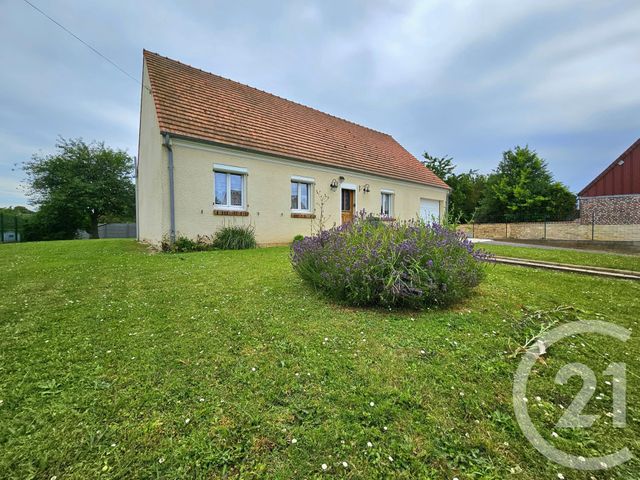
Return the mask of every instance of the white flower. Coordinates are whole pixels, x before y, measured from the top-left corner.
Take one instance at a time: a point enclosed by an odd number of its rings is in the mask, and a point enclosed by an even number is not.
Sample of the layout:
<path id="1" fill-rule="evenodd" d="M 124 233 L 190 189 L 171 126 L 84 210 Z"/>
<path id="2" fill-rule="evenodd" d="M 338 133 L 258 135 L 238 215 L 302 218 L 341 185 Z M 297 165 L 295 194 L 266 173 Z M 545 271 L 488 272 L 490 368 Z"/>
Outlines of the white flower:
<path id="1" fill-rule="evenodd" d="M 373 448 L 373 444 L 371 442 L 367 442 L 367 447 L 371 448 L 372 446 Z"/>
<path id="2" fill-rule="evenodd" d="M 348 463 L 345 461 L 343 461 L 342 464 L 343 467 L 346 468 L 348 467 Z"/>
<path id="3" fill-rule="evenodd" d="M 578 457 L 579 461 L 583 462 L 587 462 L 586 461 L 585 457 L 581 456 Z"/>
<path id="4" fill-rule="evenodd" d="M 526 397 L 522 397 L 524 398 L 522 399 L 524 403 L 528 403 L 528 399 Z"/>
<path id="5" fill-rule="evenodd" d="M 190 418 L 186 418 L 185 420 L 185 424 L 189 424 L 190 422 Z"/>
<path id="6" fill-rule="evenodd" d="M 297 439 L 295 438 L 294 437 L 291 441 L 292 444 L 296 444 L 297 443 Z"/>
<path id="7" fill-rule="evenodd" d="M 559 436 L 556 432 L 552 432 L 551 435 L 551 436 L 555 438 L 559 437 Z"/>
<path id="8" fill-rule="evenodd" d="M 462 397 L 465 395 L 464 392 L 460 391 L 462 392 L 459 392 L 459 395 Z"/>
<path id="9" fill-rule="evenodd" d="M 112 447 L 116 447 L 116 443 L 112 443 L 111 446 Z"/>
<path id="10" fill-rule="evenodd" d="M 564 480 L 565 477 L 564 476 L 562 473 L 558 473 L 557 476 L 560 480 Z"/>
<path id="11" fill-rule="evenodd" d="M 388 456 L 389 461 L 392 462 L 393 462 L 393 457 L 392 456 Z"/>
<path id="12" fill-rule="evenodd" d="M 165 462 L 165 458 L 164 457 L 160 457 L 162 458 L 158 458 L 160 459 L 158 460 L 160 464 L 164 463 Z"/>
<path id="13" fill-rule="evenodd" d="M 327 470 L 328 467 L 327 464 L 322 464 L 321 466 L 322 470 Z"/>
<path id="14" fill-rule="evenodd" d="M 201 397 L 199 400 L 200 402 L 204 402 L 205 400 L 205 399 Z"/>
<path id="15" fill-rule="evenodd" d="M 611 385 L 611 383 L 612 382 L 608 381 L 603 382 L 607 385 Z"/>
<path id="16" fill-rule="evenodd" d="M 375 404 L 372 400 L 369 404 L 371 407 L 375 406 Z"/>
<path id="17" fill-rule="evenodd" d="M 542 400 L 540 396 L 536 396 L 535 399 L 537 402 L 541 402 L 541 400 Z"/>
<path id="18" fill-rule="evenodd" d="M 254 367 L 252 367 L 251 371 L 254 372 L 256 371 L 256 368 Z"/>
<path id="19" fill-rule="evenodd" d="M 329 341 L 329 339 L 330 338 L 326 337 L 324 339 L 325 342 Z"/>
<path id="20" fill-rule="evenodd" d="M 387 425 L 386 427 L 385 425 L 383 428 L 384 431 L 387 431 L 388 429 Z"/>

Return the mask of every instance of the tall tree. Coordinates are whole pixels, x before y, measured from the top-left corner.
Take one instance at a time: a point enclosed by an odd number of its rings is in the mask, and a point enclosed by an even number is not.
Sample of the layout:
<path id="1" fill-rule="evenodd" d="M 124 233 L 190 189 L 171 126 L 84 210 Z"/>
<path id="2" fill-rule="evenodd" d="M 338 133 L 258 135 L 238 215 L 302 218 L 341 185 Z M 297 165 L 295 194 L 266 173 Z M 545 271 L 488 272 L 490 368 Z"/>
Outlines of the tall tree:
<path id="1" fill-rule="evenodd" d="M 486 175 L 478 173 L 476 169 L 468 172 L 450 175 L 446 181 L 451 188 L 449 199 L 449 209 L 451 217 L 456 221 L 463 222 L 468 222 L 473 220 L 475 214 L 479 204 L 484 195 L 487 179 Z"/>
<path id="2" fill-rule="evenodd" d="M 34 155 L 30 161 L 24 163 L 23 168 L 27 175 L 28 193 L 33 203 L 39 206 L 42 212 L 41 217 L 47 220 L 43 225 L 53 225 L 60 230 L 53 238 L 67 238 L 80 228 L 87 226 L 91 238 L 98 238 L 98 223 L 104 216 L 132 216 L 135 209 L 135 188 L 132 180 L 134 172 L 134 161 L 125 151 L 108 148 L 101 142 L 86 143 L 81 139 L 59 139 L 56 145 L 57 152 L 50 155 Z"/>
<path id="3" fill-rule="evenodd" d="M 484 192 L 486 180 L 486 176 L 479 173 L 475 170 L 459 174 L 455 173 L 456 166 L 453 162 L 453 158 L 447 155 L 440 157 L 424 152 L 422 163 L 430 169 L 451 187 L 449 199 L 449 216 L 452 220 L 468 222 L 472 219 Z"/>
<path id="4" fill-rule="evenodd" d="M 424 160 L 420 161 L 440 178 L 446 182 L 446 179 L 452 175 L 456 167 L 453 163 L 453 158 L 447 155 L 440 157 L 434 156 L 425 151 L 423 155 Z"/>
<path id="5" fill-rule="evenodd" d="M 576 198 L 563 184 L 554 180 L 545 162 L 532 148 L 516 146 L 513 150 L 504 151 L 502 159 L 495 171 L 489 175 L 484 196 L 479 206 L 477 219 L 481 221 L 527 221 L 564 220 L 571 216 L 575 210 Z"/>

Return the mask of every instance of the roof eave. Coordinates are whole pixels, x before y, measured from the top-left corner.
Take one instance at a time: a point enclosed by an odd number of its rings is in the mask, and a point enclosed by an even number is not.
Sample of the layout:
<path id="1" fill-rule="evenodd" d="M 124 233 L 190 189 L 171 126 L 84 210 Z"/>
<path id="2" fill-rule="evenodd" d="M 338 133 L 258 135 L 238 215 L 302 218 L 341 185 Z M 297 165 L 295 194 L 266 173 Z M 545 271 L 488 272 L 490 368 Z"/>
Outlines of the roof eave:
<path id="1" fill-rule="evenodd" d="M 607 167 L 598 175 L 586 186 L 578 193 L 577 197 L 583 197 L 585 192 L 587 191 L 603 177 L 613 168 L 615 167 L 620 160 L 637 147 L 640 147 L 640 138 L 639 138 L 620 155 Z"/>
<path id="2" fill-rule="evenodd" d="M 263 155 L 267 155 L 271 157 L 312 164 L 318 166 L 329 168 L 337 168 L 356 173 L 366 173 L 366 174 L 390 179 L 398 181 L 402 181 L 428 187 L 437 188 L 450 191 L 452 188 L 442 181 L 445 186 L 402 178 L 388 175 L 384 175 L 379 173 L 366 170 L 359 170 L 347 167 L 337 166 L 333 166 L 320 162 L 303 158 L 290 156 L 273 152 L 237 145 L 220 142 L 215 141 L 173 132 L 170 130 L 161 128 L 161 134 L 168 134 L 173 138 L 185 140 L 214 146 Z"/>

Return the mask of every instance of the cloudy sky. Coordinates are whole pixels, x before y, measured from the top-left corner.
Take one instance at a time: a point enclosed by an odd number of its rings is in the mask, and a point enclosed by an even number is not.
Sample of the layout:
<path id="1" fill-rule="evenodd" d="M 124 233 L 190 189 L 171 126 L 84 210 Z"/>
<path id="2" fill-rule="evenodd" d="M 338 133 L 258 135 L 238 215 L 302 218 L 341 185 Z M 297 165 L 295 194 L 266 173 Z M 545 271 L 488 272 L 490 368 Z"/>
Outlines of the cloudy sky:
<path id="1" fill-rule="evenodd" d="M 476 169 L 489 173 L 500 160 L 502 150 L 529 143 L 547 160 L 556 177 L 576 192 L 640 136 L 640 2 L 636 0 L 575 1 L 571 0 L 448 0 L 273 1 L 68 1 L 30 0 L 132 74 L 140 77 L 143 48 L 391 134 L 417 157 L 425 150 L 437 155 L 451 154 L 460 170 Z M 0 206 L 27 203 L 19 187 L 23 175 L 18 165 L 36 152 L 51 152 L 58 135 L 103 140 L 108 144 L 136 154 L 140 86 L 20 0 L 0 0 Z"/>

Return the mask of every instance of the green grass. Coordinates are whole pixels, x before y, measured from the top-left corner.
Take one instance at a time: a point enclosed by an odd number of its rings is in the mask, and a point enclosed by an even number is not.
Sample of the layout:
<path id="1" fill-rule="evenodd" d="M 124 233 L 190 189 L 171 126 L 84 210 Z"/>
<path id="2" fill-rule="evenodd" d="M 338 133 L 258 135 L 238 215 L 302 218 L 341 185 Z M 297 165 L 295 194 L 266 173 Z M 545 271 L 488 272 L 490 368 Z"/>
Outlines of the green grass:
<path id="1" fill-rule="evenodd" d="M 528 247 L 520 247 L 501 245 L 495 245 L 484 243 L 480 243 L 478 247 L 499 256 L 511 257 L 579 265 L 628 270 L 635 271 L 640 271 L 640 255 L 624 255 L 609 253 L 597 253 L 558 249 L 544 249 Z"/>
<path id="2" fill-rule="evenodd" d="M 262 478 L 400 478 L 555 479 L 560 471 L 568 479 L 587 479 L 593 474 L 572 471 L 549 462 L 528 444 L 515 422 L 511 401 L 512 377 L 519 361 L 507 355 L 536 327 L 536 314 L 523 323 L 524 309 L 549 309 L 563 304 L 577 307 L 579 318 L 597 318 L 635 329 L 633 338 L 623 347 L 605 338 L 577 338 L 551 349 L 546 365 L 536 366 L 530 391 L 532 417 L 545 437 L 580 387 L 580 381 L 562 387 L 552 382 L 558 368 L 568 362 L 582 361 L 601 373 L 609 361 L 627 362 L 628 395 L 627 428 L 614 430 L 604 414 L 588 431 L 559 430 L 560 438 L 550 439 L 558 446 L 586 456 L 609 452 L 625 445 L 637 454 L 640 442 L 638 399 L 640 343 L 635 334 L 640 306 L 640 283 L 497 265 L 488 265 L 488 277 L 471 299 L 447 311 L 403 312 L 346 308 L 331 304 L 301 283 L 290 268 L 287 248 L 153 255 L 131 241 L 105 240 L 6 245 L 0 246 L 0 401 L 0 478 Z M 598 478 L 637 478 L 640 462 L 635 459 L 619 468 L 594 474 Z M 599 373 L 598 391 L 604 393 L 604 400 L 592 400 L 586 409 L 600 413 L 610 410 L 610 390 Z M 560 315 L 562 322 L 576 317 L 569 311 Z M 609 358 L 590 355 L 592 346 Z"/>

